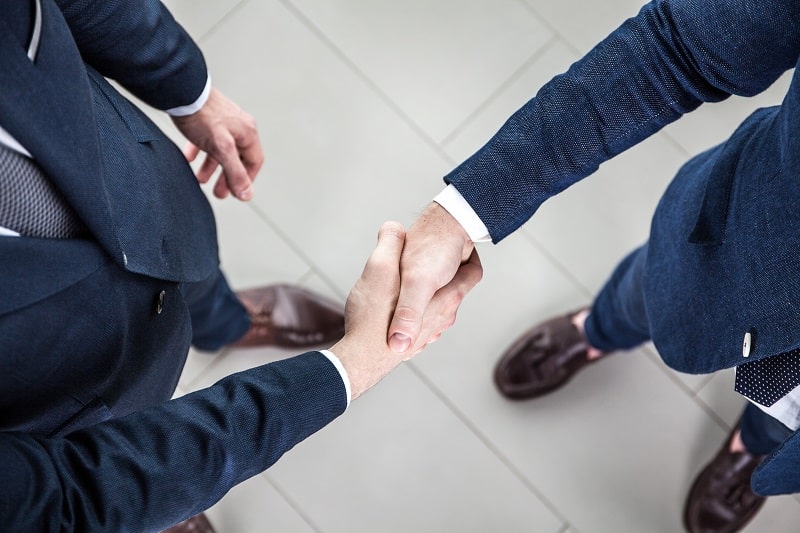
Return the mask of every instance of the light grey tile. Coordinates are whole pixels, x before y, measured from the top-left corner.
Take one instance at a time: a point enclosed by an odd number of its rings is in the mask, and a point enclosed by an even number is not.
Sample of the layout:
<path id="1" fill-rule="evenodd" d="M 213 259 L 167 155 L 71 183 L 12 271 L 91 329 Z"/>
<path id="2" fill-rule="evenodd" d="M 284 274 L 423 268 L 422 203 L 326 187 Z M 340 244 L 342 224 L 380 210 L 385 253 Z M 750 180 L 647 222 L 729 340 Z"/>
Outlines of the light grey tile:
<path id="1" fill-rule="evenodd" d="M 413 0 L 402 2 L 292 0 L 293 4 L 351 61 L 434 140 L 440 140 L 487 98 L 550 38 L 551 34 L 532 13 L 515 0 L 497 0 L 490 2 L 479 0 Z"/>
<path id="2" fill-rule="evenodd" d="M 533 402 L 510 403 L 498 398 L 466 397 L 451 389 L 447 393 L 481 432 L 489 436 L 494 446 L 580 531 L 679 531 L 683 499 L 695 474 L 703 466 L 707 450 L 714 450 L 726 435 L 699 407 L 690 400 L 641 353 L 635 352 L 613 356 L 589 368 L 564 389 Z"/>
<path id="3" fill-rule="evenodd" d="M 221 267 L 233 288 L 238 289 L 280 282 L 296 282 L 310 269 L 309 265 L 296 249 L 291 246 L 285 237 L 277 233 L 275 227 L 267 222 L 263 214 L 252 205 L 242 203 L 230 197 L 224 200 L 210 198 L 217 222 L 217 229 L 220 252 Z"/>
<path id="4" fill-rule="evenodd" d="M 239 4 L 242 0 L 162 0 L 173 16 L 187 31 L 194 39 L 198 40 L 209 31 L 229 12 Z"/>
<path id="5" fill-rule="evenodd" d="M 211 352 L 203 352 L 190 347 L 186 362 L 179 380 L 179 388 L 183 389 L 184 393 L 191 390 L 191 383 L 213 363 L 216 359 L 222 355 L 223 351 Z"/>
<path id="6" fill-rule="evenodd" d="M 235 487 L 216 504 L 208 510 L 206 514 L 216 531 L 229 533 L 264 532 L 297 533 L 312 533 L 314 529 L 301 516 L 275 489 L 264 475 L 257 475 Z"/>
<path id="7" fill-rule="evenodd" d="M 734 391 L 735 369 L 731 368 L 717 372 L 711 378 L 700 390 L 697 397 L 706 404 L 712 410 L 730 427 L 735 426 L 744 408 L 746 401 L 741 395 Z"/>
<path id="8" fill-rule="evenodd" d="M 785 533 L 792 533 L 797 531 L 800 520 L 800 504 L 793 496 L 778 496 L 768 498 L 767 502 L 756 517 L 747 526 L 743 531 L 745 533 L 760 533 L 764 532 Z"/>
<path id="9" fill-rule="evenodd" d="M 579 57 L 561 39 L 548 46 L 513 79 L 508 82 L 492 99 L 479 109 L 446 140 L 443 145 L 448 154 L 457 162 L 463 161 L 484 145 L 509 117 L 535 95 L 542 86 L 554 76 L 565 71 Z"/>
<path id="10" fill-rule="evenodd" d="M 291 451 L 268 474 L 291 500 L 308 512 L 313 522 L 325 533 L 380 531 L 384 533 L 403 532 L 436 533 L 444 531 L 474 532 L 499 531 L 508 532 L 555 531 L 560 523 L 542 504 L 419 380 L 407 367 L 402 367 L 356 402 L 341 418 Z"/>
<path id="11" fill-rule="evenodd" d="M 556 32 L 563 37 L 576 48 L 581 54 L 585 53 L 620 25 L 628 18 L 636 15 L 641 7 L 647 2 L 643 0 L 610 0 L 602 2 L 593 2 L 585 0 L 562 0 L 558 1 L 550 0 L 524 0 L 531 10 L 555 28 Z"/>
<path id="12" fill-rule="evenodd" d="M 443 185 L 440 177 L 450 168 L 444 157 L 416 135 L 374 92 L 280 4 L 252 2 L 241 7 L 209 37 L 207 59 L 217 74 L 222 90 L 255 116 L 260 125 L 267 159 L 256 186 L 255 203 L 293 243 L 298 244 L 316 271 L 325 272 L 343 294 L 351 287 L 373 246 L 379 225 L 389 218 L 409 224 Z M 266 50 L 254 69 L 250 58 L 234 53 L 238 49 Z"/>
<path id="13" fill-rule="evenodd" d="M 496 259 L 507 266 L 496 283 L 488 278 L 487 285 L 474 289 L 479 300 L 474 308 L 466 301 L 457 325 L 417 363 L 426 377 L 511 466 L 527 479 L 578 531 L 679 531 L 684 494 L 695 474 L 726 434 L 663 370 L 648 352 L 640 350 L 611 356 L 581 372 L 569 385 L 549 396 L 530 402 L 508 402 L 493 389 L 491 373 L 498 355 L 524 328 L 555 313 L 550 308 L 565 300 L 580 304 L 581 294 L 540 263 L 523 259 L 514 253 Z M 530 307 L 532 316 L 519 325 L 520 308 Z M 489 272 L 495 265 L 488 259 Z"/>
<path id="14" fill-rule="evenodd" d="M 525 231 L 546 249 L 590 291 L 595 292 L 601 288 L 619 262 L 631 251 L 647 241 L 652 215 L 663 191 L 684 159 L 684 154 L 662 135 L 657 135 L 605 164 L 594 174 L 547 201 L 524 227 Z"/>

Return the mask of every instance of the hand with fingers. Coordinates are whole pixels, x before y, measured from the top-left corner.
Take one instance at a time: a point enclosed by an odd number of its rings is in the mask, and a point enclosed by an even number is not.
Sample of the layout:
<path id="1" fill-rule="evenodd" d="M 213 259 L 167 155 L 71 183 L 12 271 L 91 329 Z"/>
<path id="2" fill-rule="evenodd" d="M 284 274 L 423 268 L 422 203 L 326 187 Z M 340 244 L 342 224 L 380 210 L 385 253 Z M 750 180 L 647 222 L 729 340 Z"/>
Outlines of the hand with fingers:
<path id="1" fill-rule="evenodd" d="M 469 265 L 456 275 L 455 289 L 434 297 L 431 305 L 422 320 L 417 344 L 401 353 L 394 352 L 386 344 L 387 332 L 401 288 L 401 275 L 400 264 L 406 236 L 402 226 L 395 222 L 385 222 L 379 231 L 378 244 L 368 260 L 361 276 L 349 294 L 345 310 L 345 336 L 330 349 L 340 360 L 346 369 L 351 385 L 351 397 L 354 399 L 378 382 L 403 361 L 410 359 L 419 353 L 453 323 L 458 305 L 466 292 L 477 282 L 480 276 L 480 265 L 475 254 L 470 260 Z"/>
<path id="2" fill-rule="evenodd" d="M 427 207 L 408 231 L 400 263 L 402 281 L 397 303 L 388 332 L 388 344 L 395 353 L 413 353 L 438 338 L 440 334 L 454 323 L 458 308 L 466 295 L 482 278 L 482 268 L 478 254 L 464 229 L 446 210 L 434 202 Z"/>
<path id="3" fill-rule="evenodd" d="M 214 188 L 214 195 L 220 198 L 226 198 L 231 192 L 237 198 L 243 201 L 251 200 L 253 193 L 252 184 L 263 163 L 264 157 L 254 119 L 216 89 L 212 87 L 208 100 L 198 111 L 190 115 L 171 118 L 176 126 L 189 141 L 184 151 L 186 158 L 191 162 L 195 160 L 202 150 L 207 156 L 195 174 L 200 183 L 207 183 L 221 165 L 221 171 Z"/>

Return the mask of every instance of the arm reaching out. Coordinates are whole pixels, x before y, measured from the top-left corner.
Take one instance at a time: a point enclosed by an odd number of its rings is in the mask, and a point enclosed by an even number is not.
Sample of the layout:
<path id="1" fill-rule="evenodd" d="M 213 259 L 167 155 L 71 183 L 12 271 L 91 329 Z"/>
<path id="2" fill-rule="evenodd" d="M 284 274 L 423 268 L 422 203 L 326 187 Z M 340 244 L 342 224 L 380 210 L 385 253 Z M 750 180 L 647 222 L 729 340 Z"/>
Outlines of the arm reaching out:
<path id="1" fill-rule="evenodd" d="M 336 366 L 320 352 L 309 352 L 299 356 L 261 366 L 226 377 L 210 387 L 142 411 L 80 429 L 65 436 L 46 436 L 20 432 L 0 432 L 0 520 L 5 530 L 18 531 L 120 531 L 137 530 L 160 531 L 213 505 L 233 486 L 267 469 L 291 448 L 339 416 L 347 406 L 346 390 Z M 376 247 L 349 296 L 346 307 L 346 329 L 344 337 L 331 349 L 347 371 L 353 398 L 359 396 L 420 349 L 399 356 L 387 348 L 385 338 L 400 286 L 399 262 L 406 234 L 398 223 L 383 224 Z M 426 331 L 439 332 L 439 319 L 426 319 Z"/>

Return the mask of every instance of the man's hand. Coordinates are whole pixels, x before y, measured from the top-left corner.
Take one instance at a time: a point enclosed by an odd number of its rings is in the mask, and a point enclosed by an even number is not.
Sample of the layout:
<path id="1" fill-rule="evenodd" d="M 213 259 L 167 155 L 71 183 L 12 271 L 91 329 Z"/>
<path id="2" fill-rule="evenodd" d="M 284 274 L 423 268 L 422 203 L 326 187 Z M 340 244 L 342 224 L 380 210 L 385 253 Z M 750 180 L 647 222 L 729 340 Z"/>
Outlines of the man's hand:
<path id="1" fill-rule="evenodd" d="M 401 261 L 402 282 L 397 304 L 388 333 L 388 344 L 395 353 L 412 353 L 431 340 L 426 338 L 433 323 L 442 328 L 439 333 L 451 325 L 455 319 L 455 312 L 466 294 L 478 283 L 482 276 L 482 266 L 473 244 L 462 227 L 444 208 L 434 202 L 429 205 L 408 231 Z"/>
<path id="2" fill-rule="evenodd" d="M 253 195 L 252 183 L 262 165 L 264 158 L 254 119 L 229 100 L 220 92 L 212 87 L 208 100 L 198 111 L 190 115 L 179 117 L 173 117 L 173 122 L 189 142 L 184 151 L 187 160 L 193 162 L 201 151 L 207 152 L 206 158 L 195 174 L 200 183 L 207 183 L 221 164 L 222 170 L 214 188 L 214 194 L 219 198 L 225 198 L 230 193 L 242 201 L 250 200 Z"/>
<path id="3" fill-rule="evenodd" d="M 405 237 L 404 229 L 398 222 L 386 222 L 380 227 L 377 246 L 370 256 L 361 275 L 348 296 L 345 308 L 345 336 L 330 349 L 344 365 L 351 383 L 351 394 L 354 399 L 378 382 L 400 363 L 405 358 L 388 350 L 385 340 L 387 330 L 400 288 L 400 275 L 399 264 Z"/>

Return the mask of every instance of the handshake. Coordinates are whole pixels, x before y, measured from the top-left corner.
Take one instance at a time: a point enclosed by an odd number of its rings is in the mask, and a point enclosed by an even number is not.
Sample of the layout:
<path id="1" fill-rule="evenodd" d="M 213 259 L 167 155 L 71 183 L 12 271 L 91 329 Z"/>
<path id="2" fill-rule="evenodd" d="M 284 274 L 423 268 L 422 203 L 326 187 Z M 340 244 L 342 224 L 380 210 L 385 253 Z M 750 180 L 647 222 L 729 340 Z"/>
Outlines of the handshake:
<path id="1" fill-rule="evenodd" d="M 368 260 L 361 275 L 348 296 L 345 308 L 345 336 L 330 349 L 341 361 L 351 382 L 351 396 L 353 400 L 377 383 L 403 361 L 410 359 L 440 337 L 455 321 L 457 310 L 464 297 L 482 278 L 482 266 L 473 245 L 459 224 L 438 204 L 431 204 L 406 233 L 398 222 L 386 222 L 380 227 L 377 245 Z"/>

